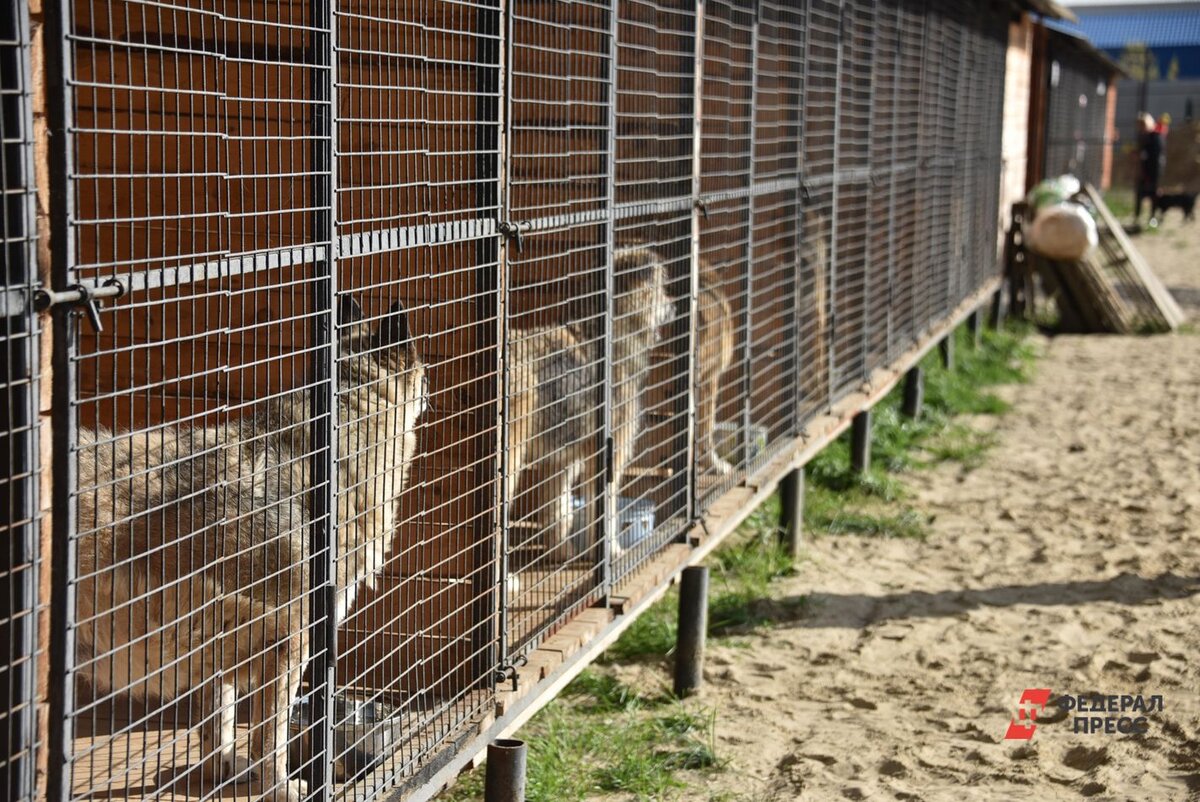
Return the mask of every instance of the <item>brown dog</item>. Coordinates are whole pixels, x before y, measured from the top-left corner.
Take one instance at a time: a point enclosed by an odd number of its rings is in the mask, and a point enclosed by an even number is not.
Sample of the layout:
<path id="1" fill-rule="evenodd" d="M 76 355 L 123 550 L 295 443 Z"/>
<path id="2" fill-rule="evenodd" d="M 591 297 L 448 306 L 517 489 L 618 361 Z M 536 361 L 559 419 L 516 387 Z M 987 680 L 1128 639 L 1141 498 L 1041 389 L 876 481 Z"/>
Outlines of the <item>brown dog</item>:
<path id="1" fill-rule="evenodd" d="M 577 551 L 571 537 L 574 523 L 573 487 L 587 474 L 597 475 L 602 469 L 603 450 L 597 448 L 594 435 L 600 428 L 601 400 L 592 388 L 601 386 L 601 357 L 573 325 L 562 325 L 513 330 L 510 351 L 510 444 L 507 465 L 509 499 L 514 499 L 523 470 L 535 463 L 547 475 L 538 486 L 536 509 L 551 511 L 549 548 L 562 548 L 564 559 L 572 558 Z M 641 428 L 643 390 L 651 365 L 651 352 L 660 339 L 660 328 L 674 317 L 674 306 L 668 294 L 666 268 L 658 253 L 644 246 L 621 247 L 614 252 L 614 295 L 612 307 L 612 381 L 613 483 L 619 486 Z"/>
<path id="2" fill-rule="evenodd" d="M 721 285 L 721 278 L 712 267 L 702 262 L 700 266 L 696 329 L 696 445 L 697 459 L 700 470 L 711 470 L 723 475 L 729 473 L 733 467 L 717 453 L 714 435 L 722 375 L 732 366 L 736 345 L 736 327 L 733 310 Z"/>

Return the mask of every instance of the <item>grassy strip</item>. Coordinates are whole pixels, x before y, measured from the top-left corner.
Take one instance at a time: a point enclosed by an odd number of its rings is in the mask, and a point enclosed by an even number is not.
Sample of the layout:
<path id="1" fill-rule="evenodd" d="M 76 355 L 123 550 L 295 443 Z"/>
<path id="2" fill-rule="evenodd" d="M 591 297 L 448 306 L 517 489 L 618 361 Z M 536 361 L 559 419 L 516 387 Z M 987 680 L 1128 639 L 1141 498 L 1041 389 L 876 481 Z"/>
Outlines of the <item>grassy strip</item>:
<path id="1" fill-rule="evenodd" d="M 779 616 L 769 600 L 769 586 L 772 581 L 791 572 L 793 568 L 791 558 L 777 537 L 778 499 L 772 498 L 752 513 L 730 540 L 712 555 L 710 563 L 709 635 L 718 637 L 748 631 Z M 672 654 L 676 638 L 678 611 L 678 595 L 673 590 L 658 603 L 643 613 L 602 656 L 599 662 L 605 664 L 664 659 Z"/>
<path id="2" fill-rule="evenodd" d="M 679 598 L 675 591 L 643 613 L 599 661 L 599 667 L 585 670 L 566 690 L 533 718 L 520 734 L 530 749 L 527 797 L 530 802 L 579 802 L 590 795 L 612 793 L 639 799 L 658 799 L 686 786 L 679 773 L 719 769 L 720 765 L 715 746 L 715 711 L 672 698 L 667 682 L 669 672 L 662 671 L 659 687 L 633 687 L 605 672 L 605 666 L 637 662 L 666 664 L 675 644 Z M 770 582 L 792 571 L 792 561 L 777 538 L 778 502 L 773 500 L 754 511 L 733 539 L 711 557 L 709 632 L 715 638 L 746 632 L 770 621 L 798 616 L 802 605 L 769 600 Z M 482 799 L 484 772 L 478 769 L 464 776 L 445 798 L 458 802 Z"/>
<path id="3" fill-rule="evenodd" d="M 921 365 L 925 372 L 925 402 L 921 418 L 912 421 L 900 413 L 903 389 L 898 386 L 874 408 L 871 469 L 862 476 L 851 470 L 848 434 L 832 444 L 807 465 L 805 526 L 818 533 L 919 538 L 926 536 L 926 518 L 908 504 L 900 473 L 948 462 L 958 463 L 968 470 L 979 466 L 995 437 L 973 428 L 959 416 L 1003 414 L 1009 406 L 987 388 L 1026 381 L 1033 357 L 1024 326 L 984 332 L 979 349 L 971 346 L 966 330 L 956 332 L 956 368 L 951 372 L 942 367 L 938 353 L 927 354 Z"/>
<path id="4" fill-rule="evenodd" d="M 639 663 L 666 668 L 675 644 L 679 596 L 674 591 L 637 618 L 594 668 L 587 669 L 557 698 L 536 715 L 520 734 L 530 747 L 527 797 L 532 802 L 578 802 L 598 793 L 641 799 L 660 799 L 686 787 L 681 772 L 721 769 L 714 736 L 715 711 L 671 698 L 664 670 L 658 687 L 634 687 L 614 677 L 610 666 Z M 985 387 L 1025 381 L 1033 355 L 1022 328 L 985 333 L 980 349 L 969 347 L 966 332 L 958 332 L 956 371 L 944 370 L 935 352 L 922 363 L 926 371 L 925 408 L 919 421 L 909 420 L 900 415 L 901 391 L 893 392 L 875 408 L 872 469 L 863 477 L 850 470 L 848 438 L 839 439 L 807 467 L 806 524 L 812 532 L 924 538 L 926 522 L 918 512 L 903 503 L 906 493 L 897 473 L 953 460 L 969 468 L 978 465 L 993 439 L 954 419 L 958 415 L 1003 413 L 1008 406 Z M 771 623 L 800 617 L 804 602 L 771 600 L 770 583 L 793 572 L 792 560 L 777 538 L 778 501 L 773 498 L 751 514 L 733 537 L 710 557 L 709 637 L 730 639 Z M 484 772 L 478 769 L 464 776 L 445 798 L 454 802 L 482 799 Z"/>
<path id="5" fill-rule="evenodd" d="M 1105 192 L 1104 197 L 1105 203 L 1113 214 L 1118 220 L 1132 220 L 1134 211 L 1134 193 L 1132 188 L 1114 188 Z"/>
<path id="6" fill-rule="evenodd" d="M 672 698 L 665 687 L 649 691 L 637 690 L 598 670 L 588 668 L 556 699 L 540 711 L 521 734 L 529 745 L 527 799 L 531 802 L 584 800 L 589 794 L 620 793 L 643 798 L 660 798 L 667 790 L 685 787 L 678 775 L 679 771 L 708 769 L 718 766 L 714 740 L 715 711 L 695 710 Z M 484 770 L 477 770 L 465 775 L 446 797 L 450 800 L 475 800 L 482 799 Z"/>

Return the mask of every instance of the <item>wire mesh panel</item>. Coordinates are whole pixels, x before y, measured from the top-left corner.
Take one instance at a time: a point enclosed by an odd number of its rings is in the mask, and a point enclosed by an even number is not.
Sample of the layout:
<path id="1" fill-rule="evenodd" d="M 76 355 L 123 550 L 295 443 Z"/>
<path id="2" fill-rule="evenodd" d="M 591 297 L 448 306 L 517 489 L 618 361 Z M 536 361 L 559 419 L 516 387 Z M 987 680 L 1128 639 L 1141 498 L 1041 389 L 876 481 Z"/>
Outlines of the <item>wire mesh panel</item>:
<path id="1" fill-rule="evenodd" d="M 995 11 L 987 7 L 980 15 L 976 24 L 966 21 L 964 32 L 967 42 L 967 63 L 964 84 L 967 99 L 966 152 L 968 175 L 965 188 L 970 200 L 965 226 L 968 232 L 964 253 L 959 295 L 961 299 L 970 294 L 980 281 L 980 270 L 989 263 L 985 246 L 990 242 L 993 254 L 990 260 L 994 266 L 996 241 L 995 230 L 988 222 L 995 216 L 990 210 L 991 197 L 1000 191 L 988 192 L 987 188 L 1000 180 L 995 170 L 997 165 L 988 148 L 991 138 L 985 122 L 994 116 L 996 93 L 993 85 L 979 86 L 973 77 L 995 67 L 994 49 Z"/>
<path id="2" fill-rule="evenodd" d="M 922 120 L 919 140 L 921 152 L 920 196 L 923 201 L 920 237 L 924 246 L 918 254 L 914 294 L 918 301 L 915 308 L 914 328 L 921 333 L 935 321 L 946 299 L 951 258 L 950 253 L 951 217 L 953 210 L 951 187 L 954 172 L 953 135 L 947 128 L 953 121 L 952 110 L 957 84 L 957 60 L 960 53 L 949 38 L 949 22 L 945 14 L 947 3 L 929 2 L 922 24 L 927 28 L 923 54 Z"/>
<path id="3" fill-rule="evenodd" d="M 353 587 L 355 577 L 375 577 L 367 586 L 338 600 L 341 628 L 330 754 L 334 782 L 358 781 L 342 793 L 356 796 L 419 781 L 432 756 L 492 711 L 497 650 L 497 403 L 498 381 L 496 216 L 499 210 L 498 161 L 501 17 L 498 1 L 425 4 L 411 0 L 341 1 L 337 10 L 337 161 L 338 307 L 348 311 L 339 330 L 339 400 L 345 409 L 338 433 L 339 517 L 336 576 L 339 589 Z"/>
<path id="4" fill-rule="evenodd" d="M 759 5 L 757 40 L 754 143 L 753 249 L 750 262 L 751 276 L 750 382 L 749 419 L 764 445 L 759 458 L 763 461 L 797 432 L 796 392 L 807 369 L 809 342 L 802 337 L 799 311 L 811 298 L 811 268 L 801 263 L 801 201 L 800 177 L 804 87 L 804 10 L 787 4 L 766 2 Z"/>
<path id="5" fill-rule="evenodd" d="M 68 265 L 68 282 L 118 288 L 124 295 L 70 342 L 75 384 L 72 423 L 77 426 L 76 528 L 71 537 L 74 631 L 67 676 L 73 744 L 68 769 L 73 794 L 136 798 L 166 794 L 210 796 L 252 777 L 261 793 L 297 798 L 303 782 L 288 775 L 289 721 L 306 662 L 329 663 L 330 645 L 311 633 L 330 624 L 333 614 L 312 591 L 330 544 L 330 444 L 316 432 L 331 429 L 332 370 L 329 331 L 332 236 L 329 160 L 330 14 L 320 3 L 243 4 L 220 16 L 209 11 L 100 0 L 73 4 L 68 26 L 70 224 L 75 246 Z"/>
<path id="6" fill-rule="evenodd" d="M 899 2 L 896 6 L 899 35 L 893 134 L 897 149 L 895 168 L 892 178 L 895 189 L 894 204 L 890 210 L 889 220 L 894 244 L 893 259 L 893 277 L 890 310 L 892 332 L 890 342 L 893 354 L 903 350 L 903 344 L 914 341 L 920 330 L 921 282 L 925 274 L 924 256 L 930 250 L 925 228 L 929 215 L 924 172 L 928 152 L 924 146 L 925 121 L 927 117 L 926 96 L 927 88 L 925 45 L 927 30 L 922 2 Z"/>
<path id="7" fill-rule="evenodd" d="M 614 389 L 613 407 L 614 467 L 620 469 L 611 555 L 613 581 L 618 583 L 680 534 L 689 521 L 689 403 L 693 360 L 691 337 L 691 270 L 693 134 L 696 12 L 693 0 L 658 2 L 628 0 L 620 3 L 617 43 L 615 184 L 617 257 L 614 262 L 613 377 L 626 376 L 623 390 Z M 701 384 L 717 382 L 728 365 L 726 353 L 696 346 Z M 663 294 L 644 283 L 645 261 L 661 263 Z M 642 316 L 657 304 L 658 320 L 645 321 Z M 629 257 L 642 250 L 642 260 Z"/>
<path id="8" fill-rule="evenodd" d="M 858 387 L 865 377 L 868 328 L 868 278 L 870 231 L 874 224 L 869 218 L 869 193 L 871 181 L 872 75 L 874 27 L 874 3 L 846 2 L 841 8 L 837 144 L 837 171 L 833 212 L 836 222 L 836 237 L 831 300 L 832 390 L 836 394 Z"/>
<path id="9" fill-rule="evenodd" d="M 874 96 L 871 131 L 871 174 L 869 192 L 869 217 L 871 221 L 868 248 L 870 256 L 864 293 L 868 303 L 866 317 L 869 322 L 863 368 L 867 374 L 889 362 L 893 322 L 893 294 L 896 264 L 896 222 L 891 211 L 896 207 L 897 176 L 905 169 L 904 159 L 912 154 L 905 153 L 899 138 L 901 32 L 900 27 L 901 12 L 898 2 L 880 3 L 876 10 L 872 86 Z"/>
<path id="10" fill-rule="evenodd" d="M 601 592 L 608 486 L 606 468 L 608 425 L 605 402 L 610 372 L 613 387 L 626 386 L 617 368 L 630 364 L 609 348 L 617 342 L 607 329 L 619 320 L 646 327 L 654 321 L 638 319 L 640 297 L 614 284 L 607 219 L 611 200 L 609 108 L 613 65 L 612 11 L 607 3 L 518 1 L 511 4 L 510 57 L 511 79 L 507 214 L 515 235 L 508 247 L 508 326 L 505 395 L 507 407 L 506 480 L 510 508 L 507 549 L 507 657 L 528 650 Z M 614 417 L 612 433 L 623 423 Z"/>
<path id="11" fill-rule="evenodd" d="M 978 286 L 996 273 L 1000 246 L 999 239 L 1003 225 L 1000 192 L 990 190 L 1001 181 L 1004 167 L 1002 155 L 1003 126 L 996 126 L 993 121 L 1004 118 L 1004 87 L 994 81 L 983 82 L 984 96 L 976 120 L 979 132 L 978 147 L 976 154 L 979 177 L 976 192 L 976 250 L 971 262 L 974 268 L 970 287 Z M 977 74 L 994 75 L 1003 73 L 1006 65 L 1008 45 L 1008 17 L 1003 7 L 989 7 L 977 32 L 977 46 L 982 54 L 977 67 Z"/>
<path id="12" fill-rule="evenodd" d="M 703 214 L 698 271 L 702 296 L 698 297 L 696 336 L 698 349 L 732 350 L 733 356 L 720 378 L 700 391 L 713 396 L 697 400 L 698 413 L 712 420 L 709 442 L 696 442 L 697 501 L 702 509 L 746 474 L 753 457 L 763 448 L 763 438 L 755 433 L 749 415 L 750 262 L 751 258 L 756 22 L 753 2 L 705 2 L 703 33 L 700 189 Z"/>
<path id="13" fill-rule="evenodd" d="M 803 198 L 802 252 L 812 274 L 810 316 L 804 338 L 812 341 L 811 358 L 804 366 L 811 391 L 800 398 L 800 413 L 803 420 L 828 407 L 833 399 L 831 386 L 833 319 L 831 302 L 836 254 L 834 207 L 838 151 L 837 132 L 842 12 L 840 3 L 833 0 L 810 0 L 807 11 L 803 148 Z"/>
<path id="14" fill-rule="evenodd" d="M 43 558 L 40 546 L 40 448 L 37 416 L 40 400 L 39 324 L 32 305 L 36 277 L 36 220 L 30 24 L 27 5 L 15 2 L 0 12 L 0 186 L 3 202 L 0 226 L 0 295 L 3 299 L 4 346 L 0 353 L 0 388 L 3 392 L 0 417 L 0 537 L 5 545 L 0 563 L 0 641 L 4 646 L 0 677 L 5 703 L 0 711 L 0 795 L 15 802 L 35 799 L 37 762 L 43 736 L 37 721 L 37 683 L 44 656 L 39 644 L 38 618 L 45 600 L 38 595 Z"/>
<path id="15" fill-rule="evenodd" d="M 1102 185 L 1105 155 L 1109 147 L 1107 119 L 1107 96 L 1111 74 L 1096 58 L 1085 53 L 1066 36 L 1051 34 L 1048 49 L 1049 62 L 1046 116 L 1045 153 L 1045 176 L 1050 177 L 1071 174 L 1098 187 Z"/>
<path id="16" fill-rule="evenodd" d="M 953 197 L 950 239 L 950 264 L 944 309 L 955 308 L 966 295 L 965 282 L 974 233 L 973 220 L 975 165 L 970 156 L 973 151 L 976 107 L 981 94 L 971 83 L 976 53 L 970 31 L 965 23 L 967 11 L 961 4 L 951 4 L 948 29 L 951 35 L 950 46 L 957 51 L 957 80 L 953 87 L 952 102 L 947 109 L 949 116 L 946 120 L 953 143 L 952 150 L 953 155 L 951 192 Z"/>

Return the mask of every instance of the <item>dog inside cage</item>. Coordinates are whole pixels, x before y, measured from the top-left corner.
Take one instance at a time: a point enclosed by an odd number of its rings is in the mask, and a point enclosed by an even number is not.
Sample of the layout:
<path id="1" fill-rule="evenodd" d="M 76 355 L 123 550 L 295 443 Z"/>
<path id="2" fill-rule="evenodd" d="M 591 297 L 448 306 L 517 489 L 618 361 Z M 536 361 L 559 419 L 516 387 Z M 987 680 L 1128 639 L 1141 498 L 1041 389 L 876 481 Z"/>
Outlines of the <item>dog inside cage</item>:
<path id="1" fill-rule="evenodd" d="M 116 690 L 165 701 L 199 695 L 203 768 L 210 781 L 240 780 L 254 774 L 276 799 L 299 799 L 303 793 L 303 780 L 288 780 L 287 749 L 290 714 L 308 655 L 310 480 L 312 402 L 306 389 L 280 394 L 225 426 L 165 428 L 152 433 L 115 432 L 103 427 L 79 429 L 79 473 L 88 490 L 78 496 L 77 666 L 98 697 Z M 409 335 L 405 310 L 397 304 L 372 332 L 356 303 L 347 295 L 342 304 L 339 379 L 345 390 L 338 399 L 339 485 L 347 490 L 339 513 L 338 552 L 335 622 L 343 620 L 361 586 L 369 587 L 383 563 L 392 536 L 396 499 L 413 456 L 416 423 L 425 407 L 425 369 Z M 238 749 L 237 704 L 249 697 L 248 753 Z"/>
<path id="2" fill-rule="evenodd" d="M 551 478 L 534 484 L 533 516 L 547 512 L 551 522 L 545 529 L 543 548 L 561 561 L 568 561 L 584 550 L 575 540 L 575 498 L 581 478 L 605 472 L 605 466 L 587 464 L 594 459 L 609 459 L 605 450 L 598 453 L 587 435 L 599 427 L 589 418 L 599 406 L 586 395 L 589 388 L 605 386 L 599 374 L 602 357 L 586 346 L 584 336 L 567 324 L 516 330 L 512 342 L 509 411 L 518 425 L 512 433 L 507 468 L 510 498 L 515 498 L 525 468 L 535 464 L 549 473 Z M 612 482 L 619 485 L 628 465 L 642 424 L 643 396 L 653 350 L 661 338 L 663 328 L 674 318 L 674 304 L 667 291 L 667 273 L 660 255 L 647 247 L 626 247 L 613 252 L 615 284 L 611 316 L 613 346 L 611 375 L 613 443 L 611 461 Z M 614 553 L 620 550 L 619 542 L 608 545 Z"/>

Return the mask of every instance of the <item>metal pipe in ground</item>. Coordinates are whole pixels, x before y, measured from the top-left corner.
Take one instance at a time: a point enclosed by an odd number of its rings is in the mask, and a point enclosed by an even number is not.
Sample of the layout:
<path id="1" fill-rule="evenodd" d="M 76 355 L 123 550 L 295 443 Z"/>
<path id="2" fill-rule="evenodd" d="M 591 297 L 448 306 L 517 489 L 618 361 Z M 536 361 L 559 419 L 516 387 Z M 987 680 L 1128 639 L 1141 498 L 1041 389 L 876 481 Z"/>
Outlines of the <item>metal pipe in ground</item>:
<path id="1" fill-rule="evenodd" d="M 851 433 L 851 450 L 850 454 L 852 471 L 860 474 L 869 472 L 871 457 L 872 421 L 872 411 L 864 410 L 855 415 L 852 422 Z"/>
<path id="2" fill-rule="evenodd" d="M 942 364 L 946 370 L 953 370 L 955 365 L 955 332 L 951 331 L 946 337 L 942 339 L 938 346 Z"/>
<path id="3" fill-rule="evenodd" d="M 694 566 L 685 569 L 681 577 L 678 629 L 675 660 L 674 693 L 678 698 L 688 696 L 701 686 L 703 681 L 703 664 L 707 624 L 708 567 Z"/>
<path id="4" fill-rule="evenodd" d="M 800 559 L 803 541 L 803 518 L 805 477 L 804 468 L 797 468 L 785 475 L 779 484 L 780 502 L 780 525 L 782 541 L 788 553 L 794 561 Z"/>
<path id="5" fill-rule="evenodd" d="M 525 802 L 527 755 L 527 747 L 523 741 L 515 739 L 499 739 L 488 745 L 485 782 L 484 802 Z"/>
<path id="6" fill-rule="evenodd" d="M 922 410 L 924 398 L 924 373 L 921 367 L 913 366 L 906 374 L 904 383 L 903 392 L 902 414 L 913 419 L 918 419 Z"/>
<path id="7" fill-rule="evenodd" d="M 1004 303 L 1004 291 L 1003 284 L 993 295 L 991 302 L 991 306 L 989 320 L 989 326 L 993 329 L 1001 328 L 1004 324 L 1006 311 Z"/>

